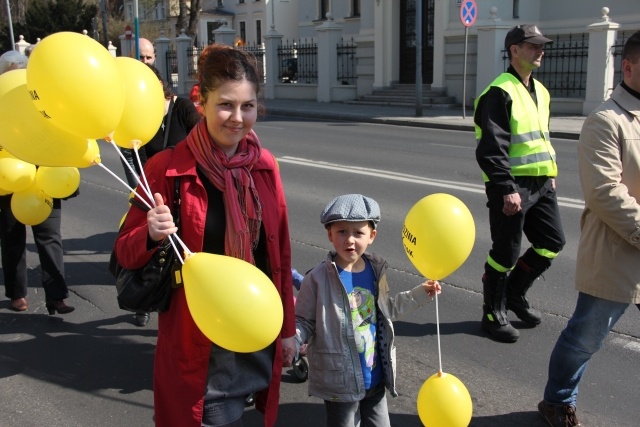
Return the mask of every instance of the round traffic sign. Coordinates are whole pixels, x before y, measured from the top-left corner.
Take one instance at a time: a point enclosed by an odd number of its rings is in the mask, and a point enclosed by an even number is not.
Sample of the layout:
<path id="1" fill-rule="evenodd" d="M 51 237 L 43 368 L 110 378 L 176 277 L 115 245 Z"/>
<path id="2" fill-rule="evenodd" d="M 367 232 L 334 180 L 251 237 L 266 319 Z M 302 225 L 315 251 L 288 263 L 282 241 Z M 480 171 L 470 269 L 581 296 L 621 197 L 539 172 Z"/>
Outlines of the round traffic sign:
<path id="1" fill-rule="evenodd" d="M 472 26 L 475 22 L 477 18 L 478 10 L 477 5 L 475 0 L 463 0 L 460 9 L 460 19 L 463 25 L 467 27 Z"/>

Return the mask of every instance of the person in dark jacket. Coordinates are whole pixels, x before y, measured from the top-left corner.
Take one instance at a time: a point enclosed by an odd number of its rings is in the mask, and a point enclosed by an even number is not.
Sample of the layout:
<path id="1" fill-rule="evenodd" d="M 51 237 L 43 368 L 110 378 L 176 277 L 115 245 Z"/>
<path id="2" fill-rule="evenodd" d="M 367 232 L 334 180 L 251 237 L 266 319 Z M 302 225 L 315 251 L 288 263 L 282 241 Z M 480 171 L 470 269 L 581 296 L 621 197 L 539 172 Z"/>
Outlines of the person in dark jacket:
<path id="1" fill-rule="evenodd" d="M 520 332 L 508 321 L 507 310 L 512 310 L 525 324 L 536 325 L 541 322 L 541 314 L 532 308 L 524 296 L 537 278 L 550 267 L 552 261 L 564 247 L 565 240 L 557 201 L 555 179 L 558 172 L 555 152 L 549 139 L 550 97 L 545 87 L 532 77 L 532 72 L 539 67 L 544 54 L 543 46 L 552 41 L 545 37 L 535 25 L 519 25 L 510 30 L 505 39 L 505 47 L 511 64 L 507 71 L 496 78 L 476 100 L 474 118 L 477 143 L 476 158 L 483 174 L 488 202 L 492 246 L 489 252 L 482 277 L 484 302 L 481 325 L 494 339 L 504 342 L 516 342 Z M 523 232 L 532 245 L 520 256 Z"/>

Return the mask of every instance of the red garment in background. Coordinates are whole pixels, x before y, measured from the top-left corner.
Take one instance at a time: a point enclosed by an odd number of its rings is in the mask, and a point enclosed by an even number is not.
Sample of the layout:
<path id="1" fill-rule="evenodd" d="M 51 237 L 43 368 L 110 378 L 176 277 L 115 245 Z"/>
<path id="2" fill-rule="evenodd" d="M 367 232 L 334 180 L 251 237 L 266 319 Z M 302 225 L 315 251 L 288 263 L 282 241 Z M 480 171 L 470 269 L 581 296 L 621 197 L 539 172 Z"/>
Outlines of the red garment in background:
<path id="1" fill-rule="evenodd" d="M 200 93 L 199 84 L 194 84 L 194 85 L 191 90 L 189 95 L 189 99 L 194 103 L 194 105 L 200 114 L 203 115 L 203 109 L 200 103 Z"/>

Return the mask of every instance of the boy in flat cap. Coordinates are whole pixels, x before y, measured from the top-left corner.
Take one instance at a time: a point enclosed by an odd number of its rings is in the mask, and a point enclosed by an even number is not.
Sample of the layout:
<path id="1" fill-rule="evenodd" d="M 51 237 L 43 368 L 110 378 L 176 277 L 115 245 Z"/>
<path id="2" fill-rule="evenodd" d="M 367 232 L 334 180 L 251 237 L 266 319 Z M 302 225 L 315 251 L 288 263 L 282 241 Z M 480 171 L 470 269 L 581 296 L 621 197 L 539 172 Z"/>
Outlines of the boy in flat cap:
<path id="1" fill-rule="evenodd" d="M 546 270 L 566 244 L 557 201 L 555 181 L 558 171 L 555 152 L 549 139 L 550 97 L 546 87 L 532 77 L 532 72 L 539 67 L 544 54 L 543 46 L 550 42 L 535 25 L 522 25 L 511 28 L 504 40 L 510 63 L 508 70 L 497 77 L 475 101 L 474 125 L 477 142 L 476 157 L 485 181 L 492 245 L 485 264 L 482 278 L 484 299 L 481 327 L 497 341 L 516 342 L 520 332 L 509 323 L 506 310 L 511 310 L 524 322 L 533 326 L 539 324 L 542 318 L 539 312 L 530 307 L 525 295 L 536 279 Z M 532 245 L 520 256 L 523 232 Z"/>
<path id="2" fill-rule="evenodd" d="M 366 253 L 367 248 L 375 239 L 381 212 L 376 201 L 360 194 L 350 194 L 337 197 L 326 206 L 321 215 L 321 223 L 325 226 L 329 240 L 334 247 L 326 259 L 309 272 L 305 277 L 296 301 L 296 339 L 298 346 L 308 342 L 307 354 L 309 361 L 309 394 L 324 399 L 327 418 L 326 425 L 330 427 L 389 427 L 390 423 L 386 399 L 386 388 L 395 398 L 395 353 L 393 320 L 400 315 L 415 310 L 430 301 L 442 288 L 437 281 L 430 280 L 409 291 L 390 296 L 386 273 L 388 267 L 386 261 L 376 254 Z"/>

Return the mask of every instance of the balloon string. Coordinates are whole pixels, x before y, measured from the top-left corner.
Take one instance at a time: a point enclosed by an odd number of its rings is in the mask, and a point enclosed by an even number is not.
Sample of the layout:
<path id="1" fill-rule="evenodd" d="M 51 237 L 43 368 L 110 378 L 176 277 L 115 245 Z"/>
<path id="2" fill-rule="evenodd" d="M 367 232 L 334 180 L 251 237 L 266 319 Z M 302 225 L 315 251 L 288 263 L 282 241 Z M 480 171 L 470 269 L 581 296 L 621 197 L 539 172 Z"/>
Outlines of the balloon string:
<path id="1" fill-rule="evenodd" d="M 116 179 L 132 192 L 134 192 L 134 190 L 125 182 L 102 163 L 97 163 L 96 165 L 102 168 Z M 150 209 L 151 209 L 151 207 L 148 202 L 141 197 L 136 193 L 136 197 L 137 195 L 143 203 Z"/>
<path id="2" fill-rule="evenodd" d="M 139 184 L 140 180 L 137 178 L 137 174 L 128 161 L 124 156 L 120 149 L 116 144 L 113 139 L 107 141 L 112 145 L 123 162 L 123 163 L 128 169 L 134 177 Z M 120 182 L 124 184 L 126 188 L 127 188 L 137 196 L 145 205 L 151 209 L 151 205 L 145 200 L 132 188 L 121 179 L 117 178 Z M 151 203 L 155 205 L 154 200 L 149 190 L 143 186 L 141 187 L 151 202 Z M 141 162 L 136 151 L 136 156 L 138 160 L 138 164 L 140 165 L 140 169 L 142 169 Z"/>
<path id="3" fill-rule="evenodd" d="M 128 162 L 119 148 L 111 138 L 107 141 L 110 142 L 126 166 L 131 172 L 138 182 L 138 188 L 141 188 L 149 198 L 154 207 L 156 206 L 155 200 L 152 196 L 150 188 L 140 160 L 138 149 L 140 145 L 134 144 L 133 148 L 137 162 L 140 168 L 143 181 L 136 177 L 136 173 Z M 175 253 L 181 264 L 184 264 L 184 260 L 180 254 L 180 252 L 177 248 L 176 243 L 180 245 L 185 254 L 191 255 L 192 253 L 176 233 L 174 233 L 168 236 Z M 137 197 L 150 209 L 153 207 L 139 194 L 125 182 L 111 171 L 105 166 L 99 163 L 105 170 L 113 176 L 127 188 Z"/>
<path id="4" fill-rule="evenodd" d="M 438 346 L 439 368 L 439 373 L 442 373 L 442 366 L 441 347 L 440 338 L 439 317 L 438 296 L 438 294 L 439 293 L 435 292 L 436 312 L 436 316 L 437 338 Z"/>

